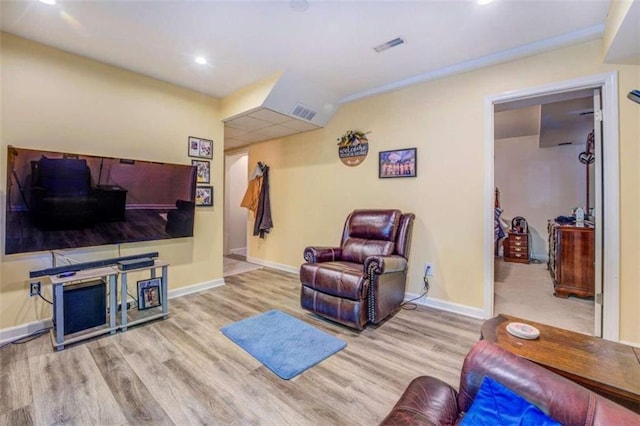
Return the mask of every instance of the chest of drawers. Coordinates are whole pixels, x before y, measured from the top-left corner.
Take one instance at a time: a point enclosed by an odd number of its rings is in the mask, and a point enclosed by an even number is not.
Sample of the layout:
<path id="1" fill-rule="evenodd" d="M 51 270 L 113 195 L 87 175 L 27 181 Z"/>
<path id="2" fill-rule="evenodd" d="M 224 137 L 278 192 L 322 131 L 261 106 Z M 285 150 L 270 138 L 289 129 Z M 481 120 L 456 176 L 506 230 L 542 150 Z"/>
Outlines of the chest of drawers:
<path id="1" fill-rule="evenodd" d="M 529 233 L 521 233 L 509 231 L 508 236 L 504 243 L 504 261 L 508 262 L 529 263 L 531 254 L 530 247 L 530 237 Z"/>
<path id="2" fill-rule="evenodd" d="M 548 227 L 549 235 L 549 257 L 548 268 L 554 283 L 554 295 L 565 298 L 572 294 L 581 297 L 594 297 L 595 279 L 595 269 L 594 265 L 595 255 L 595 229 L 590 226 L 578 227 L 574 225 L 561 225 L 551 220 Z"/>

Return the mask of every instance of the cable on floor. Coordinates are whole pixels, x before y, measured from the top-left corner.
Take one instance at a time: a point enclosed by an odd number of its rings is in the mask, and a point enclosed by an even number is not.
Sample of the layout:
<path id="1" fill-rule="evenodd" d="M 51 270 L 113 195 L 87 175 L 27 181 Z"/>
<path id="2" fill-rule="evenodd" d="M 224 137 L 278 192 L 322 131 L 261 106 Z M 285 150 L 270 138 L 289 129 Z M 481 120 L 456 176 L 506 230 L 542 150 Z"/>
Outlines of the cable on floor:
<path id="1" fill-rule="evenodd" d="M 39 337 L 47 332 L 53 328 L 48 326 L 47 328 L 40 329 L 33 332 L 26 336 L 21 337 L 14 340 L 6 342 L 0 345 L 0 350 L 7 346 L 13 344 L 23 344 L 31 341 Z"/>
<path id="2" fill-rule="evenodd" d="M 400 305 L 402 309 L 407 310 L 415 310 L 417 307 L 417 303 L 411 303 L 427 295 L 429 291 L 430 287 L 428 280 L 427 273 L 428 275 L 428 269 L 424 274 L 423 278 L 424 282 L 424 286 L 423 293 L 420 295 L 404 302 Z"/>

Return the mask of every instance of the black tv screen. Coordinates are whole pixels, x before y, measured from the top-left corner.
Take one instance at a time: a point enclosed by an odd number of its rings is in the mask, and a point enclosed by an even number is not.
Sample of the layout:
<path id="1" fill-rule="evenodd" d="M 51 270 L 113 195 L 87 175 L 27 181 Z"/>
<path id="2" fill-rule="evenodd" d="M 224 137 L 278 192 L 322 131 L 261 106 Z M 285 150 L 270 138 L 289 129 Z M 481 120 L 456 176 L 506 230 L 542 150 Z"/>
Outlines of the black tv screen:
<path id="1" fill-rule="evenodd" d="M 196 167 L 184 165 L 17 148 L 9 146 L 8 153 L 6 201 L 5 253 L 10 254 L 64 249 L 193 236 L 195 209 Z"/>

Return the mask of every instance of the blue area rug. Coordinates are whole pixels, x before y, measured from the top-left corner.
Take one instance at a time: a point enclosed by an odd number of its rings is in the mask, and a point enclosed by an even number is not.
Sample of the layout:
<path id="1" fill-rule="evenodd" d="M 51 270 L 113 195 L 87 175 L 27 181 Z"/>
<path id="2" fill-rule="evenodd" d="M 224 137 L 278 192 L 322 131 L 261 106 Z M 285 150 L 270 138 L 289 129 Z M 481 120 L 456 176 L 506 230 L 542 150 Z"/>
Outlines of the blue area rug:
<path id="1" fill-rule="evenodd" d="M 283 379 L 288 380 L 296 376 L 347 346 L 346 342 L 335 337 L 285 313 L 276 310 L 272 310 L 220 328 L 222 333 Z"/>

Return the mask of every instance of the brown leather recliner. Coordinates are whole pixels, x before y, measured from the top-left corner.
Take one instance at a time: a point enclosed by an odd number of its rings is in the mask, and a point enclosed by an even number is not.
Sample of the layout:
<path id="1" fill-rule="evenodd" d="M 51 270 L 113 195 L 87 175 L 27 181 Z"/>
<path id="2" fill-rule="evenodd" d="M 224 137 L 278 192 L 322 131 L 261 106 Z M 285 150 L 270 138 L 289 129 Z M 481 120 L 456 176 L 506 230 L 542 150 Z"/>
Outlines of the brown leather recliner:
<path id="1" fill-rule="evenodd" d="M 474 346 L 465 359 L 462 370 L 459 388 L 459 392 L 444 382 L 434 377 L 424 376 L 414 379 L 381 425 L 454 425 L 460 422 L 471 406 L 485 376 L 488 376 L 515 392 L 558 422 L 564 425 L 640 425 L 640 416 L 625 408 L 563 377 L 532 362 L 517 356 L 487 341 L 480 341 Z"/>
<path id="2" fill-rule="evenodd" d="M 340 247 L 307 247 L 304 251 L 304 257 L 307 263 L 302 264 L 300 271 L 301 289 L 301 306 L 305 309 L 342 324 L 361 330 L 369 323 L 377 324 L 399 308 L 404 299 L 412 225 L 415 215 L 411 213 L 402 214 L 400 210 L 355 210 L 346 218 Z"/>

